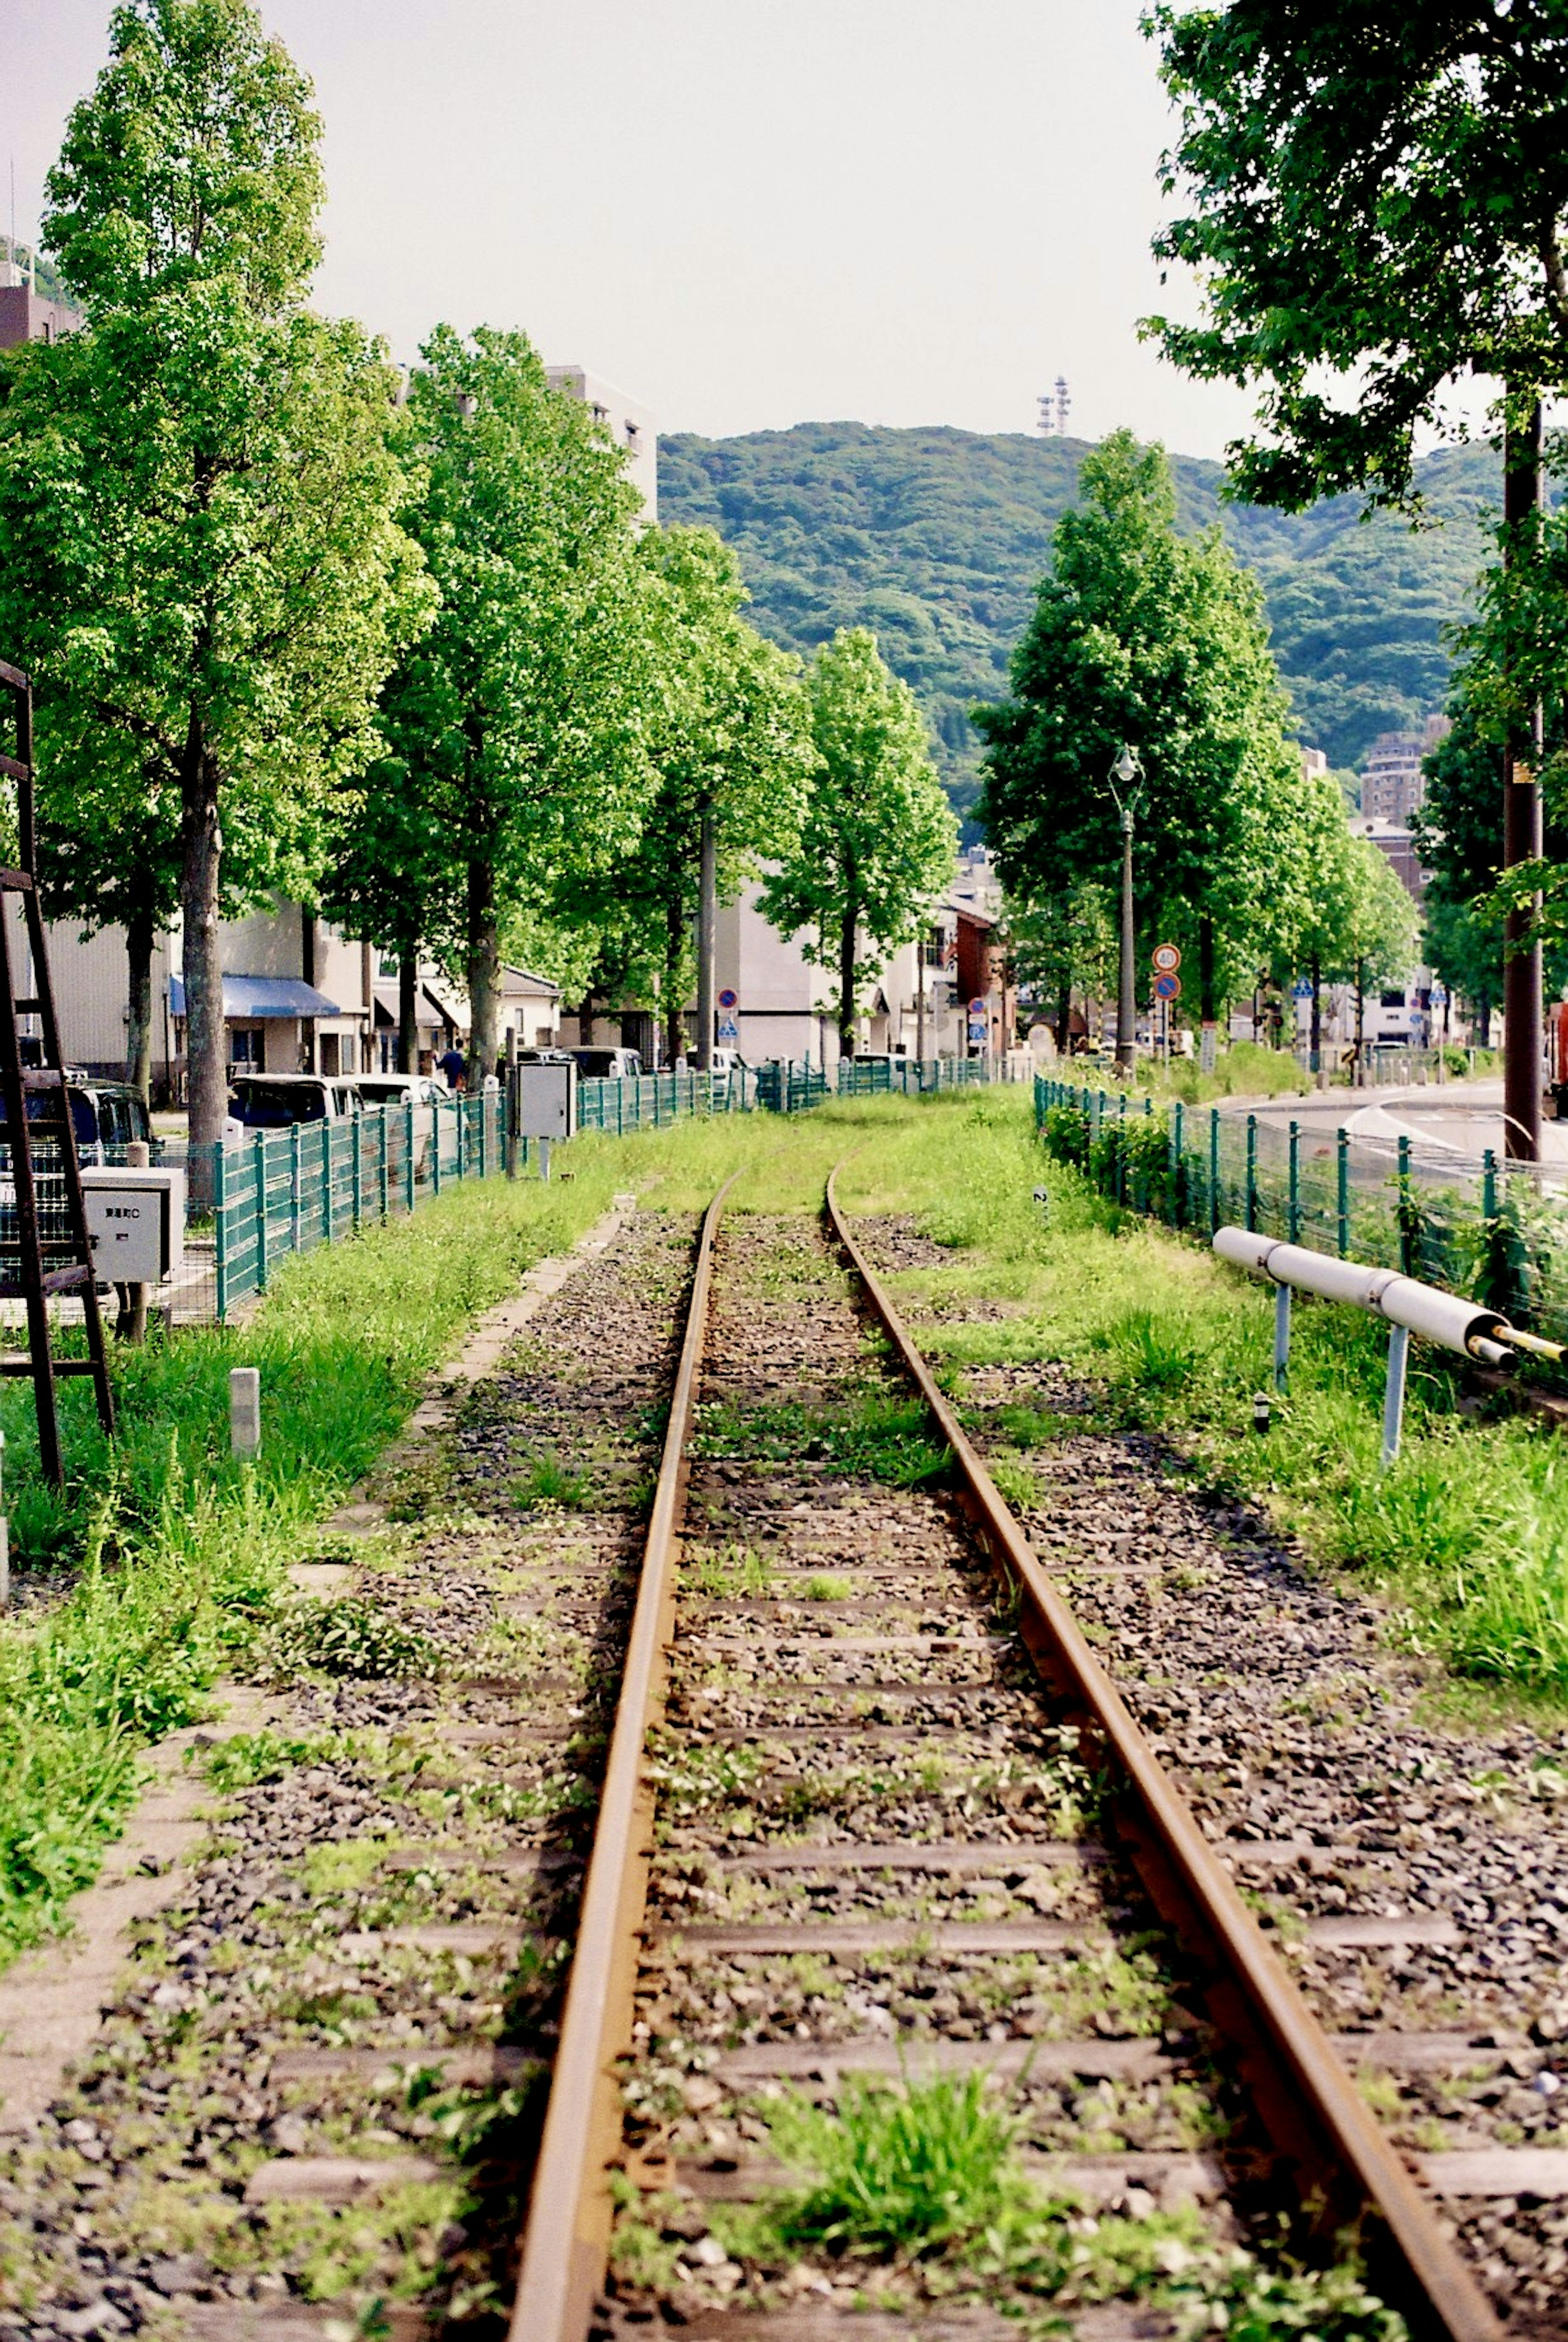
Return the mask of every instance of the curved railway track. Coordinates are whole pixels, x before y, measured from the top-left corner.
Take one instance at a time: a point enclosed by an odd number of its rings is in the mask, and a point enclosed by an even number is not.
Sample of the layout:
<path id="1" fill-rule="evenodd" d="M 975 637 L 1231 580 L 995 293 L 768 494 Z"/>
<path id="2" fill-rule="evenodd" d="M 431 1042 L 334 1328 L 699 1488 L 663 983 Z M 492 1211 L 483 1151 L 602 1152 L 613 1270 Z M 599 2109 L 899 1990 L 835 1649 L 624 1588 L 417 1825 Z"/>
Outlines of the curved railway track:
<path id="1" fill-rule="evenodd" d="M 685 1518 L 702 1406 L 754 1400 L 744 1374 L 714 1384 L 708 1347 L 725 1185 L 704 1217 L 523 2247 L 511 2342 L 581 2342 L 594 2326 L 610 2248 L 616 2167 L 653 2190 L 742 2198 L 766 2187 L 765 2125 L 650 2118 L 626 2126 L 625 2091 L 673 1995 L 691 2038 L 723 2042 L 724 2016 L 762 2006 L 749 2046 L 709 2055 L 686 2083 L 687 2114 L 746 2105 L 748 2093 L 802 2081 L 830 2095 L 843 2071 L 994 2067 L 1050 2108 L 1052 2082 L 1160 2091 L 1183 2076 L 1224 2103 L 1219 2153 L 1072 2154 L 1071 2128 L 1030 2109 L 1063 2186 L 1139 2189 L 1144 2203 L 1213 2197 L 1244 2234 L 1253 2213 L 1301 2206 L 1322 2240 L 1354 2230 L 1372 2281 L 1419 2335 L 1482 2342 L 1500 2332 L 1493 2313 L 1064 1604 L 854 1239 L 829 1181 L 825 1210 L 848 1279 L 817 1304 L 823 1318 L 868 1307 L 952 1456 L 959 1501 L 919 1488 L 885 1502 L 884 1543 L 866 1545 L 863 1502 L 808 1470 L 745 1453 L 701 1464 L 703 1518 Z M 1063 2037 L 1049 1977 L 1098 1943 L 1163 1951 L 1175 2026 Z M 773 1794 L 773 1777 L 799 1784 L 803 1753 L 829 1766 L 913 1745 L 939 1773 L 948 1758 L 992 1784 L 957 1800 L 932 1782 L 908 1791 L 896 1831 L 875 1833 L 875 1795 L 803 1828 L 801 1797 Z M 654 1771 L 669 1775 L 671 1748 L 748 1751 L 747 1821 L 738 1834 L 720 1796 L 656 1843 Z M 834 2040 L 793 2039 L 775 2002 L 780 1962 L 844 1963 L 872 2029 Z M 1101 1786 L 1094 1837 L 1054 1834 L 1048 1807 L 995 1787 L 1066 1745 Z M 677 1596 L 682 1542 L 705 1553 L 730 1531 L 729 1554 L 751 1553 L 765 1591 Z M 759 1386 L 777 1413 L 825 1386 L 808 1341 Z M 727 1303 L 743 1336 L 777 1260 Z M 914 2032 L 891 2012 L 912 1969 L 926 2011 Z M 804 2331 L 789 2311 L 753 2317 L 745 2331 Z M 1022 2029 L 1009 2007 L 1043 2004 Z M 823 1600 L 821 1572 L 844 1566 Z"/>

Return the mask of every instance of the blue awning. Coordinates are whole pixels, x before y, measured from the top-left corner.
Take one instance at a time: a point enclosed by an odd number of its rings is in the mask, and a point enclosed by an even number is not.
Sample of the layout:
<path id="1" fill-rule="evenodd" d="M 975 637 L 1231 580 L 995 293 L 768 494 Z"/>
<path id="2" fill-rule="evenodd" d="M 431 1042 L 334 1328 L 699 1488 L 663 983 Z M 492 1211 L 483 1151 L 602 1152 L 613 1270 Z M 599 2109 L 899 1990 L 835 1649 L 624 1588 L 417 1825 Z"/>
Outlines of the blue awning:
<path id="1" fill-rule="evenodd" d="M 224 974 L 222 981 L 225 1020 L 284 1018 L 295 1020 L 340 1016 L 344 1011 L 315 987 L 299 978 Z M 185 988 L 181 976 L 170 976 L 170 1011 L 177 1018 L 185 1015 Z"/>

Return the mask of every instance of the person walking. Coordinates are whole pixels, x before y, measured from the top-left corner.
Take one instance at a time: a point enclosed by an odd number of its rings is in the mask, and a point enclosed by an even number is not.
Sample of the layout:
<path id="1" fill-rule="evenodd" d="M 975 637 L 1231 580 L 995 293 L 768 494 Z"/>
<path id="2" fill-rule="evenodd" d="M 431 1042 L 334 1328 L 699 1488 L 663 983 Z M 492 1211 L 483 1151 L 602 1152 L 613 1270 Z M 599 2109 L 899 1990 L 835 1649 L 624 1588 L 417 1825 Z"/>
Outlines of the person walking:
<path id="1" fill-rule="evenodd" d="M 461 1095 L 464 1089 L 465 1075 L 465 1060 L 454 1038 L 438 1061 L 439 1068 L 454 1095 Z"/>

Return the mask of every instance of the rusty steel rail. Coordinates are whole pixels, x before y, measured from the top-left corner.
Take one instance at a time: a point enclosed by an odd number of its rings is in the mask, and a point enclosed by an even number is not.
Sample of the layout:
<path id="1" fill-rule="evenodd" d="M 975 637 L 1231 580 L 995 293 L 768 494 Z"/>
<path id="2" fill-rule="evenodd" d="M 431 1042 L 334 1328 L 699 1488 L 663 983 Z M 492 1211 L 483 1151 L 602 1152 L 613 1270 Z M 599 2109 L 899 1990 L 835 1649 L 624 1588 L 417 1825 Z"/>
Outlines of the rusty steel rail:
<path id="1" fill-rule="evenodd" d="M 1034 1660 L 1118 1767 L 1130 1790 L 1118 1821 L 1156 1907 L 1205 1966 L 1210 2013 L 1242 2054 L 1243 2076 L 1272 2141 L 1300 2174 L 1302 2205 L 1321 2207 L 1317 2226 L 1330 2236 L 1353 2230 L 1380 2290 L 1403 2311 L 1414 2334 L 1436 2342 L 1497 2342 L 1502 2330 L 1493 2311 L 1278 1958 L 1035 1555 L 850 1230 L 836 1197 L 839 1165 L 826 1185 L 827 1216 L 885 1332 L 953 1451 L 970 1517 L 986 1548 L 1020 1594 L 1019 1629 Z"/>
<path id="2" fill-rule="evenodd" d="M 647 1734 L 663 1711 L 674 1623 L 674 1576 L 688 1468 L 686 1456 L 706 1331 L 714 1247 L 722 1210 L 738 1171 L 715 1194 L 704 1218 L 653 1512 L 651 1516 L 524 2242 L 509 2342 L 583 2342 L 604 2274 L 612 2221 L 609 2172 L 622 2138 L 622 2104 L 614 2063 L 630 2047 L 640 1933 L 646 1898 L 654 1800 L 644 1766 Z"/>

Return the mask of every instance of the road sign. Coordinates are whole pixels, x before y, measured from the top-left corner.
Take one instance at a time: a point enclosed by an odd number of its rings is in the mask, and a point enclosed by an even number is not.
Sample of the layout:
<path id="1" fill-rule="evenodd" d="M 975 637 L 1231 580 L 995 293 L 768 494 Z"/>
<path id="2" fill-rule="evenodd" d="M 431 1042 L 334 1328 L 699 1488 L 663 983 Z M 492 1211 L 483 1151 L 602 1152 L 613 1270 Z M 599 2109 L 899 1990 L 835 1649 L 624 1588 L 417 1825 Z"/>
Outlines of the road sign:
<path id="1" fill-rule="evenodd" d="M 728 1016 L 719 1020 L 717 1030 L 717 1042 L 720 1046 L 734 1047 L 739 1045 L 739 1036 L 738 1024 Z"/>
<path id="2" fill-rule="evenodd" d="M 717 1004 L 720 1008 L 727 1011 L 734 1010 L 737 1005 L 738 996 L 734 989 L 726 987 L 719 992 L 717 998 Z"/>
<path id="3" fill-rule="evenodd" d="M 1313 989 L 1310 980 L 1303 978 L 1297 981 L 1293 987 L 1293 997 L 1298 1000 L 1311 1000 Z"/>
<path id="4" fill-rule="evenodd" d="M 1174 1001 L 1181 996 L 1182 988 L 1181 979 L 1175 973 L 1163 970 L 1154 978 L 1154 990 L 1156 997 L 1166 1002 Z"/>
<path id="5" fill-rule="evenodd" d="M 968 1004 L 968 1012 L 971 1018 L 984 1016 L 986 1007 L 985 1000 L 980 997 L 971 998 Z"/>
<path id="6" fill-rule="evenodd" d="M 1163 975 L 1174 973 L 1182 965 L 1182 956 L 1179 947 L 1170 943 L 1160 943 L 1154 947 L 1152 954 L 1152 963 L 1156 971 Z"/>

